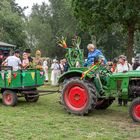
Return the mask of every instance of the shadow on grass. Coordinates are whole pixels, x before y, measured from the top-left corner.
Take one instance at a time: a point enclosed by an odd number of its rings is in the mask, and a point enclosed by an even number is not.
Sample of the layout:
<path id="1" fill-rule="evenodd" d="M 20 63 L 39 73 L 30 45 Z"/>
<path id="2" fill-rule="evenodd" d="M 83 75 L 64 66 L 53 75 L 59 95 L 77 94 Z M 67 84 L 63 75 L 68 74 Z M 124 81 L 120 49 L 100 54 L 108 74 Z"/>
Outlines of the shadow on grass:
<path id="1" fill-rule="evenodd" d="M 26 102 L 24 98 L 25 97 L 21 98 L 18 99 L 18 103 L 16 107 L 14 108 L 19 108 L 17 109 L 24 108 L 25 110 L 29 110 L 30 109 L 36 111 L 41 110 L 41 113 L 46 114 L 44 113 L 53 114 L 51 115 L 57 114 L 58 116 L 72 118 L 77 116 L 70 114 L 67 112 L 66 111 L 63 106 L 59 104 L 59 95 L 48 95 L 39 98 L 38 102 L 32 103 Z M 83 118 L 97 118 L 102 119 L 102 118 L 106 119 L 110 118 L 112 120 L 123 120 L 128 119 L 128 107 L 118 107 L 115 103 L 108 108 L 109 109 L 103 110 L 96 110 L 96 109 L 91 112 L 91 113 L 86 116 L 82 117 Z M 2 106 L 2 99 L 0 99 L 0 106 Z M 81 118 L 81 116 L 79 116 L 77 117 Z M 10 107 L 9 108 L 10 110 Z"/>

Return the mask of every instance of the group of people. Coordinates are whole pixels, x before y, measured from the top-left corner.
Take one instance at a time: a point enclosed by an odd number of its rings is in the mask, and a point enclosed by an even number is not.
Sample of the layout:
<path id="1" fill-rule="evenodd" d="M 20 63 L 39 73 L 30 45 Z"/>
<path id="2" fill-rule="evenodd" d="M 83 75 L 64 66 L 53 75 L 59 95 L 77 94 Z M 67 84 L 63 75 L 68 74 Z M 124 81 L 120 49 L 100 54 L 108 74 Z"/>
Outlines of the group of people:
<path id="1" fill-rule="evenodd" d="M 21 68 L 24 69 L 28 68 L 30 64 L 30 62 L 34 61 L 33 60 L 30 55 L 30 49 L 27 49 L 27 51 L 26 49 L 24 53 L 23 51 L 22 57 L 22 61 L 20 58 L 20 51 L 19 50 L 15 50 L 14 53 L 14 55 L 10 56 L 9 56 L 2 62 L 2 66 L 11 66 L 14 71 L 16 71 Z"/>
<path id="2" fill-rule="evenodd" d="M 22 56 L 21 57 L 21 52 L 19 50 L 15 50 L 13 55 L 11 56 L 6 56 L 8 57 L 4 59 L 1 64 L 3 66 L 7 66 L 11 67 L 13 71 L 18 71 L 16 70 L 22 69 L 33 68 L 33 64 L 35 68 L 36 65 L 37 66 L 41 66 L 43 68 L 45 77 L 45 82 L 48 82 L 49 78 L 48 73 L 48 60 L 45 58 L 41 58 L 41 52 L 38 50 L 36 51 L 34 59 L 32 56 L 31 58 L 31 51 L 30 49 L 26 49 L 22 54 Z M 59 63 L 60 62 L 56 59 L 54 59 L 52 63 L 50 68 L 51 70 L 51 79 L 52 85 L 56 86 L 57 84 L 58 86 L 58 78 L 60 75 L 68 70 L 68 64 L 66 59 L 65 58 L 59 61 L 61 62 Z"/>
<path id="3" fill-rule="evenodd" d="M 111 66 L 111 69 L 112 73 L 125 72 L 132 70 L 140 70 L 140 64 L 136 58 L 133 64 L 134 65 L 129 64 L 127 60 L 127 57 L 123 55 L 121 55 L 116 59 L 113 60 L 113 62 L 108 62 L 102 52 L 96 48 L 96 46 L 92 44 L 88 44 L 87 48 L 89 52 L 88 55 L 87 59 L 83 66 L 85 67 L 89 67 L 94 64 L 96 64 L 99 60 L 100 59 L 102 63 L 102 65 L 106 65 L 107 64 Z M 20 51 L 18 50 L 15 51 L 13 56 L 8 56 L 2 63 L 3 66 L 11 66 L 13 69 L 15 71 L 21 68 L 24 69 L 26 69 L 30 67 L 31 63 L 35 63 L 35 65 L 39 65 L 42 66 L 45 74 L 45 80 L 47 83 L 49 79 L 48 74 L 48 60 L 46 59 L 43 60 L 41 57 L 41 53 L 38 49 L 36 52 L 34 60 L 30 55 L 31 55 L 31 50 L 29 49 L 27 49 L 23 52 L 22 57 L 22 61 L 20 58 Z M 65 58 L 61 60 L 60 59 L 60 63 L 57 59 L 55 59 L 52 61 L 50 69 L 51 69 L 51 84 L 54 86 L 58 85 L 58 77 L 62 74 L 68 70 L 68 63 L 66 59 Z M 122 105 L 126 106 L 127 104 L 127 100 L 118 99 L 118 103 L 120 106 Z"/>
<path id="4" fill-rule="evenodd" d="M 53 86 L 59 85 L 58 84 L 58 77 L 62 74 L 68 70 L 68 64 L 66 59 L 64 58 L 65 59 L 61 59 L 60 62 L 56 59 L 54 59 L 52 64 L 51 65 L 51 71 L 52 69 L 51 74 L 51 81 Z"/>

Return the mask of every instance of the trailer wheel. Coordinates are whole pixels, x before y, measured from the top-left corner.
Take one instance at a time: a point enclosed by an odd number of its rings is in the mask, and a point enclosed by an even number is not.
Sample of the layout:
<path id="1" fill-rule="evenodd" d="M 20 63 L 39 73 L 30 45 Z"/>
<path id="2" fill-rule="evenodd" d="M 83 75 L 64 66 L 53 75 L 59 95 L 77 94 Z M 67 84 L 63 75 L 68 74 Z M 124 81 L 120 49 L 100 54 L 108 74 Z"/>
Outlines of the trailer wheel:
<path id="1" fill-rule="evenodd" d="M 86 115 L 92 111 L 95 107 L 96 103 L 96 90 L 94 86 L 87 81 L 80 80 L 79 76 L 78 78 L 74 77 L 75 78 L 70 78 L 64 85 L 62 91 L 62 96 L 61 98 L 62 104 L 67 111 L 68 112 L 77 115 Z"/>
<path id="2" fill-rule="evenodd" d="M 106 109 L 113 103 L 114 99 L 98 99 L 96 105 L 95 109 L 99 109 L 97 110 L 101 109 L 99 110 L 105 110 Z"/>
<path id="3" fill-rule="evenodd" d="M 28 102 L 37 102 L 39 98 L 39 94 L 38 94 L 37 90 L 33 90 L 35 91 L 29 91 L 29 94 L 25 94 L 25 100 Z"/>
<path id="4" fill-rule="evenodd" d="M 132 102 L 130 106 L 129 111 L 130 117 L 134 120 L 132 121 L 139 122 L 140 124 L 140 97 L 136 98 L 132 101 Z"/>
<path id="5" fill-rule="evenodd" d="M 9 106 L 16 106 L 18 101 L 18 98 L 16 93 L 10 90 L 5 90 L 2 95 L 2 100 L 4 105 Z"/>

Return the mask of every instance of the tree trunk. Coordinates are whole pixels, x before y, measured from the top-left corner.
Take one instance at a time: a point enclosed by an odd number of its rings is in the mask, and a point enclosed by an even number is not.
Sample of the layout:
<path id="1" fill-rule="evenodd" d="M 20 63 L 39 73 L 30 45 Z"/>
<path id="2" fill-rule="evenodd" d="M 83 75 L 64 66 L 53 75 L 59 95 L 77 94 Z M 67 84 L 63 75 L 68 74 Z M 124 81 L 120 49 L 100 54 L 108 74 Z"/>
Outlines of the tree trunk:
<path id="1" fill-rule="evenodd" d="M 128 28 L 128 40 L 127 44 L 128 42 L 127 47 L 127 54 L 128 62 L 131 63 L 132 63 L 132 58 L 134 54 L 134 49 L 133 51 L 134 47 L 134 35 L 135 29 L 135 25 L 133 24 L 134 25 L 129 25 Z"/>

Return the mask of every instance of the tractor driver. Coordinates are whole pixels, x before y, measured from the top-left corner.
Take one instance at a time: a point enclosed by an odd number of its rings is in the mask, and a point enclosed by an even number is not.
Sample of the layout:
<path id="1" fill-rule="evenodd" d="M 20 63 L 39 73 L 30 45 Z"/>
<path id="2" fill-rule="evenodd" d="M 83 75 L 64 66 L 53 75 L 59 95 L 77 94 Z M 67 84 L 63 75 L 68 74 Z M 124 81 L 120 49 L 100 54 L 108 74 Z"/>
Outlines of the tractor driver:
<path id="1" fill-rule="evenodd" d="M 87 60 L 84 65 L 86 67 L 93 65 L 95 63 L 95 59 L 98 58 L 100 57 L 98 56 L 100 56 L 104 57 L 104 59 L 103 63 L 106 64 L 107 62 L 106 58 L 105 58 L 101 51 L 97 49 L 95 45 L 91 44 L 88 44 L 87 48 L 88 50 L 89 51 Z"/>

